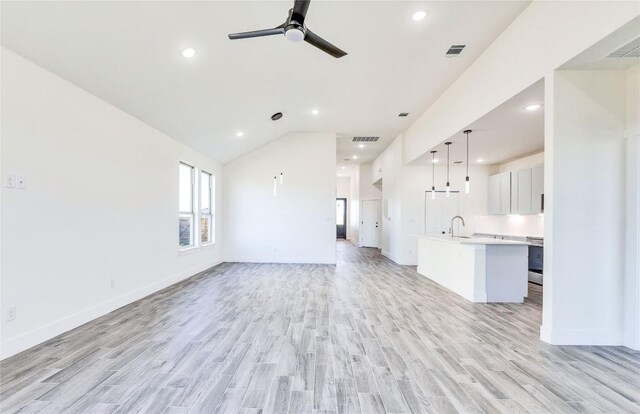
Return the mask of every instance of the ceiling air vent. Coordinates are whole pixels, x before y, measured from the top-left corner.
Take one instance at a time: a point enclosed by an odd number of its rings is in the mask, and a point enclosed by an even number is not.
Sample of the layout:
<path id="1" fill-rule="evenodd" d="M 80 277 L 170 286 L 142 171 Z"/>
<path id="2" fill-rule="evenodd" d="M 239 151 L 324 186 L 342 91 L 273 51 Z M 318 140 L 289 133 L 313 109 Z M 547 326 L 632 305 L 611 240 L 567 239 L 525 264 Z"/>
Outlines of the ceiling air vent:
<path id="1" fill-rule="evenodd" d="M 406 117 L 410 114 L 406 112 L 403 112 L 398 115 L 400 117 Z"/>
<path id="2" fill-rule="evenodd" d="M 640 57 L 640 36 L 634 39 L 615 50 L 609 53 L 605 58 L 635 58 Z"/>
<path id="3" fill-rule="evenodd" d="M 464 49 L 467 45 L 452 45 L 446 53 L 447 58 L 448 57 L 455 57 L 461 54 Z"/>
<path id="4" fill-rule="evenodd" d="M 379 139 L 379 137 L 373 136 L 357 136 L 352 138 L 352 142 L 377 142 Z"/>

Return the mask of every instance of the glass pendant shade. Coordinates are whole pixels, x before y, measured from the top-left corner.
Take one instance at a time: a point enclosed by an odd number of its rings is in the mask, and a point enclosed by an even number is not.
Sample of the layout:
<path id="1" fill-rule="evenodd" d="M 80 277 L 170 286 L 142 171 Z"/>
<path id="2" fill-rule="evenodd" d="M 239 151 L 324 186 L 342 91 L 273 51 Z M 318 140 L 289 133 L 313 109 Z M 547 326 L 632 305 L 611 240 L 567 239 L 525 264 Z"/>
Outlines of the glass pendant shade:
<path id="1" fill-rule="evenodd" d="M 465 186 L 465 193 L 468 194 L 469 194 L 470 190 L 470 184 L 469 177 L 466 177 Z"/>

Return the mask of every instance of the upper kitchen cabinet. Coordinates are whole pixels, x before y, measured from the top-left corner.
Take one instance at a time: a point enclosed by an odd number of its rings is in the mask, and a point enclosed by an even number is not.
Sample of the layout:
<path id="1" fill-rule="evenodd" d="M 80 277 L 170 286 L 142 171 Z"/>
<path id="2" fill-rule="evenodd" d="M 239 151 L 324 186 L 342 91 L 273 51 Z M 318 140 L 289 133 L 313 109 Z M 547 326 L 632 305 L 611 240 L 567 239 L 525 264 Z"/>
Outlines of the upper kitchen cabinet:
<path id="1" fill-rule="evenodd" d="M 515 181 L 515 191 L 511 194 L 514 201 L 514 213 L 519 214 L 532 214 L 532 169 L 525 169 L 519 171 L 515 174 L 517 178 Z"/>
<path id="2" fill-rule="evenodd" d="M 539 165 L 531 169 L 532 174 L 531 184 L 532 210 L 531 212 L 535 214 L 544 213 L 544 165 Z"/>
<path id="3" fill-rule="evenodd" d="M 494 215 L 521 214 L 537 214 L 543 212 L 544 172 L 544 166 L 540 165 L 535 167 L 512 172 L 506 172 L 489 177 L 488 202 L 488 213 Z"/>
<path id="4" fill-rule="evenodd" d="M 500 173 L 489 177 L 488 200 L 488 214 L 499 215 L 511 214 L 511 181 L 512 177 L 510 172 Z"/>

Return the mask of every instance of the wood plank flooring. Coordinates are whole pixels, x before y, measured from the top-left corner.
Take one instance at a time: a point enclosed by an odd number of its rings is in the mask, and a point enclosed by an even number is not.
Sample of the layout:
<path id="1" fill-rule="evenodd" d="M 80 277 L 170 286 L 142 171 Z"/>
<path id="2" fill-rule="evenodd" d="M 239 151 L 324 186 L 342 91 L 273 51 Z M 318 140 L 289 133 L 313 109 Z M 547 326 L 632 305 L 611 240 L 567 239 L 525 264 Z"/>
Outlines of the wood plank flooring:
<path id="1" fill-rule="evenodd" d="M 554 347 L 539 341 L 541 289 L 532 285 L 526 304 L 472 304 L 417 274 L 415 268 L 395 265 L 373 249 L 359 249 L 346 242 L 338 243 L 338 265 L 250 264 L 226 263 L 109 314 L 2 362 L 0 384 L 1 413 L 299 413 L 303 414 L 358 413 L 623 413 L 640 412 L 640 353 L 621 347 Z"/>

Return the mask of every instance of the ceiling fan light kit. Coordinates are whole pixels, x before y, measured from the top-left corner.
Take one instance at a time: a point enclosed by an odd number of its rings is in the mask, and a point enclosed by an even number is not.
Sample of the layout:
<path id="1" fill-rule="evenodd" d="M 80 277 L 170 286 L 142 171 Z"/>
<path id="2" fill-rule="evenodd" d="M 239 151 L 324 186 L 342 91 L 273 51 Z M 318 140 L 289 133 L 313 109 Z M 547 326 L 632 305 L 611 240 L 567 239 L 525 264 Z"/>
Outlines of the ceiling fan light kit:
<path id="1" fill-rule="evenodd" d="M 306 15 L 310 4 L 310 0 L 295 0 L 293 8 L 289 10 L 289 14 L 287 20 L 281 25 L 271 29 L 266 29 L 246 32 L 234 33 L 228 35 L 229 39 L 233 40 L 276 35 L 284 35 L 289 41 L 296 42 L 304 41 L 310 44 L 336 58 L 340 58 L 348 54 L 347 53 L 325 40 L 308 29 L 305 24 Z"/>

